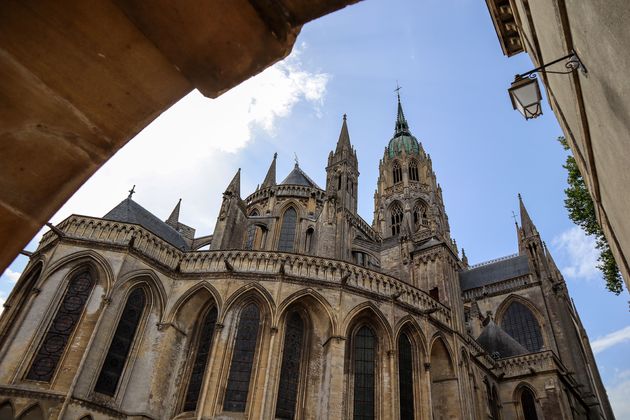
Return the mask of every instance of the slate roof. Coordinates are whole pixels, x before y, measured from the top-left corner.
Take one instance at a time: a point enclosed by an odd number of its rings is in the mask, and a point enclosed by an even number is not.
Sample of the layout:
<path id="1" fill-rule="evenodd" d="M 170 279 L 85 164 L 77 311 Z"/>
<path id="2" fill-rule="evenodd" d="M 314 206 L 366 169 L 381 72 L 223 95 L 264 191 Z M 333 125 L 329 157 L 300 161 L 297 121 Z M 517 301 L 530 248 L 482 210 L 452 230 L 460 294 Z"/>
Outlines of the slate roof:
<path id="1" fill-rule="evenodd" d="M 127 198 L 120 203 L 106 214 L 103 218 L 104 219 L 140 225 L 162 239 L 168 242 L 172 245 L 184 250 L 188 250 L 189 248 L 186 242 L 180 234 L 173 228 L 131 199 Z"/>
<path id="2" fill-rule="evenodd" d="M 293 170 L 289 174 L 281 183 L 285 185 L 299 185 L 321 189 L 312 179 L 301 170 L 297 164 L 296 164 Z"/>
<path id="3" fill-rule="evenodd" d="M 482 346 L 484 350 L 494 358 L 502 358 L 515 356 L 528 353 L 528 350 L 501 328 L 495 324 L 493 320 L 489 320 L 489 321 L 485 328 L 477 339 L 477 342 Z"/>
<path id="4" fill-rule="evenodd" d="M 480 266 L 467 271 L 460 272 L 459 275 L 461 290 L 463 291 L 476 288 L 521 276 L 530 273 L 527 255 L 519 255 L 489 264 Z"/>

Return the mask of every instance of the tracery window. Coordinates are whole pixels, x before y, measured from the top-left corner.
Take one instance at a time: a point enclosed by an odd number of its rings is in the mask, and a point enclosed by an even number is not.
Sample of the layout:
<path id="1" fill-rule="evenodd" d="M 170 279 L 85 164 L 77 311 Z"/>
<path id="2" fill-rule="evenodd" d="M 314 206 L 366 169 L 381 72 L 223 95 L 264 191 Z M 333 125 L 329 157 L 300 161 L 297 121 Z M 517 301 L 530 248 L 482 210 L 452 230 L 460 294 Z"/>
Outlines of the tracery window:
<path id="1" fill-rule="evenodd" d="M 278 251 L 290 252 L 294 252 L 294 244 L 296 228 L 297 216 L 297 212 L 293 207 L 289 207 L 285 212 L 283 218 L 280 233 L 278 247 Z"/>
<path id="2" fill-rule="evenodd" d="M 424 206 L 420 203 L 418 203 L 414 206 L 413 213 L 413 222 L 415 227 L 418 228 L 422 225 L 426 223 L 426 210 Z"/>
<path id="3" fill-rule="evenodd" d="M 409 180 L 412 181 L 419 181 L 418 170 L 417 161 L 413 159 L 412 159 L 409 164 L 408 172 L 409 174 Z"/>
<path id="4" fill-rule="evenodd" d="M 260 318 L 259 309 L 254 303 L 249 303 L 241 312 L 232 358 L 224 402 L 223 410 L 233 412 L 244 412 L 246 407 L 253 364 L 257 341 Z"/>
<path id="5" fill-rule="evenodd" d="M 353 420 L 370 420 L 375 418 L 375 384 L 376 362 L 376 337 L 372 329 L 367 326 L 362 326 L 356 333 L 353 339 L 353 370 L 354 374 L 353 415 Z"/>
<path id="6" fill-rule="evenodd" d="M 539 351 L 543 345 L 543 341 L 539 324 L 531 311 L 522 303 L 515 301 L 510 304 L 503 317 L 501 322 L 501 326 L 506 332 L 527 349 L 531 352 Z"/>
<path id="7" fill-rule="evenodd" d="M 401 207 L 397 202 L 391 209 L 391 228 L 392 236 L 396 236 L 400 233 L 403 217 L 403 212 Z"/>
<path id="8" fill-rule="evenodd" d="M 217 309 L 214 305 L 207 312 L 204 317 L 198 333 L 199 338 L 196 347 L 196 353 L 190 374 L 188 385 L 184 401 L 183 411 L 196 411 L 198 400 L 207 364 L 208 358 L 212 348 L 212 343 L 217 317 Z"/>
<path id="9" fill-rule="evenodd" d="M 400 419 L 414 419 L 414 397 L 412 345 L 407 335 L 404 333 L 400 335 L 398 346 L 399 389 L 400 405 Z"/>
<path id="10" fill-rule="evenodd" d="M 524 420 L 538 420 L 537 412 L 536 411 L 535 398 L 533 394 L 530 389 L 524 387 L 521 392 L 521 397 L 520 399 Z"/>
<path id="11" fill-rule="evenodd" d="M 402 170 L 400 165 L 398 161 L 394 161 L 392 168 L 393 178 L 394 184 L 396 184 L 400 182 L 402 182 Z"/>
<path id="12" fill-rule="evenodd" d="M 104 362 L 95 386 L 95 392 L 110 396 L 114 396 L 121 376 L 134 340 L 136 331 L 143 314 L 146 302 L 146 295 L 143 287 L 137 287 L 129 295 L 116 329 Z"/>
<path id="13" fill-rule="evenodd" d="M 279 419 L 292 419 L 295 417 L 296 407 L 300 378 L 302 352 L 304 344 L 304 322 L 301 316 L 296 312 L 292 312 L 288 318 L 286 328 L 284 342 L 284 349 L 280 377 L 280 381 L 275 416 Z"/>
<path id="14" fill-rule="evenodd" d="M 74 331 L 95 283 L 89 270 L 84 270 L 74 275 L 69 282 L 61 303 L 46 333 L 27 374 L 25 379 L 48 382 L 51 380 L 71 336 Z"/>

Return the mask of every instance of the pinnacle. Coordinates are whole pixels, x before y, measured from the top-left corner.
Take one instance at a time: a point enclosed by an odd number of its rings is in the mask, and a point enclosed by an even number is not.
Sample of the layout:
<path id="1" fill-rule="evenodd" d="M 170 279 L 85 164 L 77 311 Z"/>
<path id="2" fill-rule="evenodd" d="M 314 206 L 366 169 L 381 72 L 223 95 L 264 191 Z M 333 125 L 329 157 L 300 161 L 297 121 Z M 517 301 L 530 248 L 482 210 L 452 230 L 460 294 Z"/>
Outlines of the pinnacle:
<path id="1" fill-rule="evenodd" d="M 277 153 L 274 153 L 274 156 L 267 173 L 263 182 L 261 186 L 261 188 L 266 188 L 271 187 L 276 185 L 276 167 Z"/>
<path id="2" fill-rule="evenodd" d="M 175 207 L 166 221 L 166 223 L 172 226 L 176 226 L 177 225 L 179 221 L 180 209 L 182 199 L 180 198 L 178 202 Z"/>
<path id="3" fill-rule="evenodd" d="M 352 146 L 351 146 L 349 133 L 347 125 L 347 115 L 343 113 L 343 121 L 335 153 L 339 153 L 343 150 L 348 150 L 348 151 L 352 150 Z"/>
<path id="4" fill-rule="evenodd" d="M 240 176 L 241 168 L 239 168 L 227 188 L 225 192 L 226 194 L 228 193 L 235 194 L 236 196 L 240 197 Z"/>
<path id="5" fill-rule="evenodd" d="M 537 230 L 529 215 L 521 197 L 520 192 L 518 195 L 520 212 L 521 220 L 521 228 L 525 236 L 534 235 L 532 234 L 537 234 Z"/>

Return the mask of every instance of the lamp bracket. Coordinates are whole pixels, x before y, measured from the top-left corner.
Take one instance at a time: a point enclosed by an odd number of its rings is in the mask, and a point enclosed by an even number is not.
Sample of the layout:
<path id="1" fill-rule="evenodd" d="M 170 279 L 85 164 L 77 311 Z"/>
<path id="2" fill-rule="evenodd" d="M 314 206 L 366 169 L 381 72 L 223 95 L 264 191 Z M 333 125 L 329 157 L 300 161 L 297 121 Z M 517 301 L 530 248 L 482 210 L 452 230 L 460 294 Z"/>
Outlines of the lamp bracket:
<path id="1" fill-rule="evenodd" d="M 536 78 L 536 73 L 563 74 L 568 74 L 574 72 L 579 69 L 583 74 L 587 74 L 587 69 L 581 61 L 576 53 L 573 50 L 571 53 L 555 60 L 524 73 L 515 76 L 515 79 Z M 566 71 L 556 71 L 546 70 L 547 67 L 551 66 L 565 60 L 569 60 L 565 64 Z"/>

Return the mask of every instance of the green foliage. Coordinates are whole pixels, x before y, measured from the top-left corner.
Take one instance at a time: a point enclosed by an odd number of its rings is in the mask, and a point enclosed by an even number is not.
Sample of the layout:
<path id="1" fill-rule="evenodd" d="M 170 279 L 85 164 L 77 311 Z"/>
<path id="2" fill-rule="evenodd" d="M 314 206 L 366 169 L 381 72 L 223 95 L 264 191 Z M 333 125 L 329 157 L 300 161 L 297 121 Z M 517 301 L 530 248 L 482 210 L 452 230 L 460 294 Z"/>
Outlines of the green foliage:
<path id="1" fill-rule="evenodd" d="M 615 294 L 619 295 L 623 289 L 623 281 L 619 270 L 602 229 L 597 221 L 595 207 L 585 182 L 579 170 L 574 157 L 569 155 L 563 167 L 567 170 L 568 174 L 567 179 L 568 187 L 565 191 L 566 197 L 564 202 L 569 214 L 570 219 L 584 230 L 587 235 L 595 236 L 596 242 L 596 246 L 600 253 L 598 260 L 599 261 L 598 268 L 602 271 L 607 289 Z M 565 150 L 570 150 L 567 141 L 564 137 L 559 137 L 558 140 L 562 145 Z"/>

